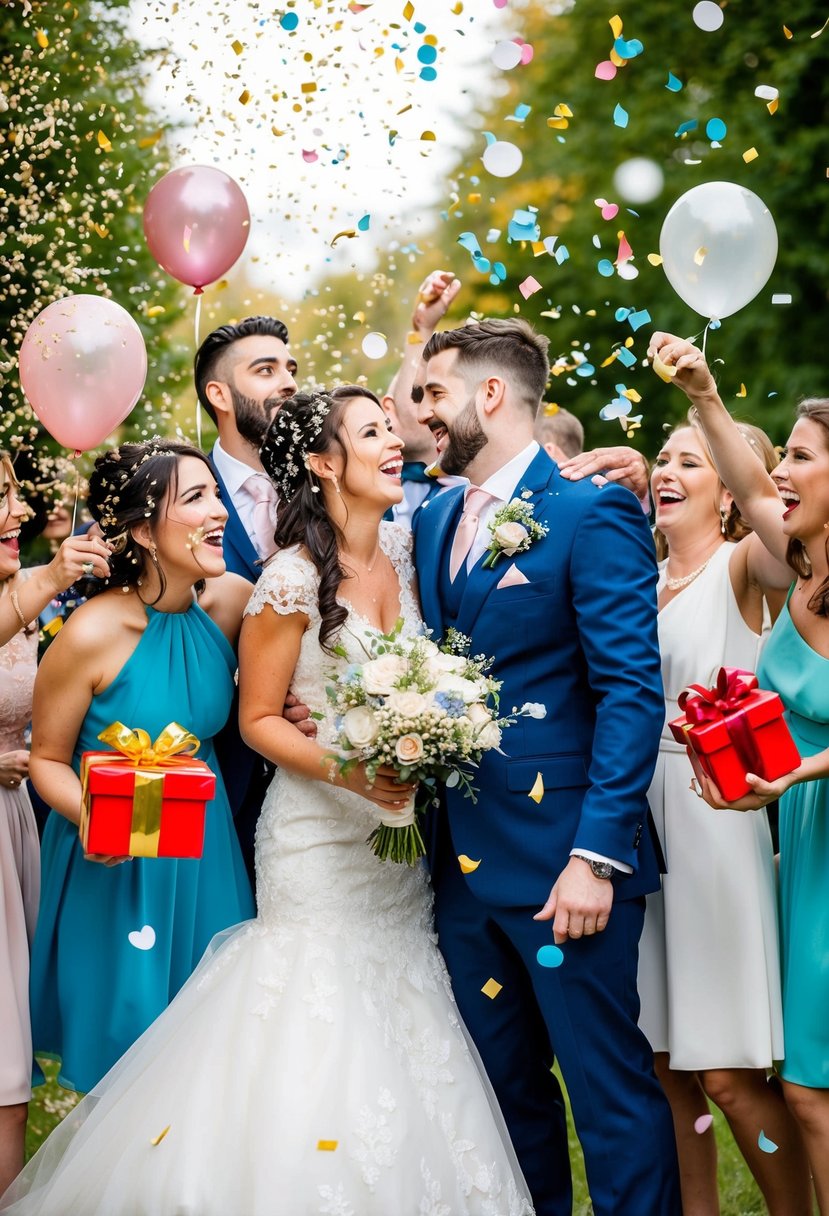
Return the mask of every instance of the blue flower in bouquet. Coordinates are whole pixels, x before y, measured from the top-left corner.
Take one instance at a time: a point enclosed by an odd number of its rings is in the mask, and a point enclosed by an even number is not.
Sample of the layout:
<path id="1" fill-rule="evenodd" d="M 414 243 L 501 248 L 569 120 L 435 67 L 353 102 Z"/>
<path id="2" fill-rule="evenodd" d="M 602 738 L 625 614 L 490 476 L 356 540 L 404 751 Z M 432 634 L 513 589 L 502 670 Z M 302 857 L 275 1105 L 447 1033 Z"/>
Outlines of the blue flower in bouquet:
<path id="1" fill-rule="evenodd" d="M 434 697 L 435 702 L 450 718 L 460 718 L 466 711 L 466 704 L 462 696 L 456 693 L 452 692 L 441 691 L 436 693 Z"/>

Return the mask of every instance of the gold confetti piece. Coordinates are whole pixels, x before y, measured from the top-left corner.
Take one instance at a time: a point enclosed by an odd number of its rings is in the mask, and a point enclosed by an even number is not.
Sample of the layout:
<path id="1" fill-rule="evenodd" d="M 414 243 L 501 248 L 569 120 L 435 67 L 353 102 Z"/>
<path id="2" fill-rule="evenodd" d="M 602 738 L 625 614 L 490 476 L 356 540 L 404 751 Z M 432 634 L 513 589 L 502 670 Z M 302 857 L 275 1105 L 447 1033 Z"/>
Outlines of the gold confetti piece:
<path id="1" fill-rule="evenodd" d="M 452 8 L 451 11 L 453 15 L 460 15 L 463 11 L 463 3 L 459 0 Z"/>
<path id="2" fill-rule="evenodd" d="M 161 129 L 151 135 L 140 139 L 137 146 L 142 149 L 154 146 L 161 138 L 163 133 Z"/>
<path id="3" fill-rule="evenodd" d="M 403 9 L 403 16 L 406 21 L 411 21 L 415 11 L 414 6 L 411 2 L 411 0 L 408 0 Z"/>
<path id="4" fill-rule="evenodd" d="M 767 104 L 767 108 L 769 113 L 773 115 L 777 112 L 779 105 L 779 96 L 770 100 Z"/>
<path id="5" fill-rule="evenodd" d="M 740 389 L 735 395 L 738 398 L 744 398 L 747 396 L 747 392 L 745 384 L 741 382 Z"/>
<path id="6" fill-rule="evenodd" d="M 619 419 L 622 429 L 626 435 L 630 435 L 637 430 L 641 428 L 641 416 L 637 416 L 635 417 L 620 417 Z"/>
<path id="7" fill-rule="evenodd" d="M 36 40 L 40 48 L 43 49 L 47 48 L 49 44 L 48 36 L 44 30 L 40 29 L 36 31 Z"/>
<path id="8" fill-rule="evenodd" d="M 566 103 L 560 103 L 555 106 L 554 113 L 557 117 L 572 118 L 573 116 L 573 112 Z"/>
<path id="9" fill-rule="evenodd" d="M 407 335 L 407 344 L 412 345 L 423 345 L 423 339 L 416 331 L 410 331 Z"/>
<path id="10" fill-rule="evenodd" d="M 99 129 L 97 133 L 97 141 L 99 146 L 103 151 L 108 152 L 113 148 L 110 140 L 106 134 L 101 130 Z"/>
<path id="11" fill-rule="evenodd" d="M 324 1140 L 320 1139 L 317 1144 L 317 1150 L 320 1151 L 332 1152 L 336 1150 L 338 1146 L 338 1140 Z"/>
<path id="12" fill-rule="evenodd" d="M 565 118 L 550 117 L 547 120 L 548 127 L 559 130 L 566 130 L 569 126 L 569 121 Z"/>
<path id="13" fill-rule="evenodd" d="M 480 865 L 480 860 L 476 861 L 464 854 L 460 854 L 458 858 L 459 863 L 462 873 L 466 874 L 474 872 Z"/>
<path id="14" fill-rule="evenodd" d="M 743 152 L 742 157 L 745 163 L 749 163 L 756 159 L 759 154 L 756 148 L 753 147 Z"/>
<path id="15" fill-rule="evenodd" d="M 403 61 L 400 57 L 395 57 L 394 64 L 396 70 L 398 74 L 403 71 L 405 65 Z M 399 111 L 400 114 L 404 111 Z M 405 107 L 408 109 L 409 107 Z"/>
<path id="16" fill-rule="evenodd" d="M 626 66 L 627 61 L 619 55 L 615 48 L 611 48 L 609 55 L 610 61 L 618 68 Z"/>
<path id="17" fill-rule="evenodd" d="M 238 100 L 241 105 L 247 105 L 250 100 L 251 96 L 249 89 L 244 89 L 242 93 L 239 96 Z"/>
<path id="18" fill-rule="evenodd" d="M 162 315 L 166 312 L 165 306 L 159 305 L 148 307 L 146 314 L 148 318 L 156 317 Z"/>
<path id="19" fill-rule="evenodd" d="M 668 383 L 677 375 L 677 368 L 672 365 L 667 365 L 663 362 L 658 354 L 654 354 L 652 364 L 654 372 L 665 382 Z"/>
<path id="20" fill-rule="evenodd" d="M 304 94 L 311 94 L 317 90 L 317 84 L 312 81 L 310 82 L 305 82 L 301 84 L 301 92 Z"/>
<path id="21" fill-rule="evenodd" d="M 106 226 L 90 221 L 89 224 L 90 228 L 101 238 L 106 238 L 109 234 L 109 230 Z"/>
<path id="22" fill-rule="evenodd" d="M 468 204 L 478 204 L 481 200 L 481 193 L 469 193 L 467 197 Z"/>
<path id="23" fill-rule="evenodd" d="M 503 986 L 493 978 L 490 978 L 483 986 L 481 990 L 483 994 L 484 994 L 491 999 L 495 999 L 502 989 Z"/>
<path id="24" fill-rule="evenodd" d="M 662 258 L 659 254 L 653 253 L 649 253 L 647 256 L 647 261 L 654 267 L 662 265 Z"/>
<path id="25" fill-rule="evenodd" d="M 339 239 L 344 238 L 353 238 L 357 236 L 356 230 L 352 228 L 340 231 L 333 237 L 330 243 L 330 247 L 334 247 Z"/>
<path id="26" fill-rule="evenodd" d="M 704 246 L 700 246 L 694 254 L 694 261 L 697 266 L 702 266 L 709 250 Z"/>
<path id="27" fill-rule="evenodd" d="M 280 129 L 275 126 L 272 126 L 271 129 L 273 136 L 279 137 L 285 134 L 285 131 Z"/>
<path id="28" fill-rule="evenodd" d="M 544 405 L 543 410 L 545 416 L 554 416 L 560 412 L 560 406 L 556 403 L 548 403 Z"/>
<path id="29" fill-rule="evenodd" d="M 366 317 L 364 312 L 358 311 L 353 315 L 352 320 L 356 321 L 361 324 L 365 322 Z"/>
<path id="30" fill-rule="evenodd" d="M 604 360 L 600 366 L 603 368 L 608 366 L 618 359 L 618 351 L 613 351 L 610 356 Z"/>
<path id="31" fill-rule="evenodd" d="M 784 24 L 782 28 L 784 35 L 787 39 L 791 39 L 793 36 L 792 31 L 786 26 Z"/>
<path id="32" fill-rule="evenodd" d="M 242 43 L 237 38 L 231 43 L 231 47 L 237 56 L 242 54 L 244 47 Z"/>
<path id="33" fill-rule="evenodd" d="M 158 1146 L 166 1136 L 170 1130 L 171 1125 L 167 1125 L 157 1136 L 153 1137 L 150 1141 L 151 1146 Z"/>
<path id="34" fill-rule="evenodd" d="M 612 17 L 609 20 L 610 27 L 613 34 L 614 40 L 619 38 L 622 34 L 623 26 L 622 18 L 617 14 Z"/>
<path id="35" fill-rule="evenodd" d="M 829 16 L 826 20 L 821 28 L 810 35 L 810 39 L 815 39 L 819 37 L 826 29 L 829 24 Z"/>
<path id="36" fill-rule="evenodd" d="M 420 137 L 420 141 L 432 142 L 436 142 L 436 137 L 435 133 L 429 130 L 426 130 L 421 133 Z"/>
<path id="37" fill-rule="evenodd" d="M 630 400 L 633 404 L 637 404 L 641 402 L 641 397 L 637 390 L 631 388 L 625 390 L 622 394 L 626 399 Z"/>
<path id="38" fill-rule="evenodd" d="M 63 625 L 63 618 L 56 616 L 42 629 L 42 633 L 48 636 L 54 637 Z"/>
<path id="39" fill-rule="evenodd" d="M 539 771 L 532 788 L 528 795 L 528 797 L 535 801 L 539 805 L 544 797 L 544 787 L 543 778 L 541 772 Z"/>

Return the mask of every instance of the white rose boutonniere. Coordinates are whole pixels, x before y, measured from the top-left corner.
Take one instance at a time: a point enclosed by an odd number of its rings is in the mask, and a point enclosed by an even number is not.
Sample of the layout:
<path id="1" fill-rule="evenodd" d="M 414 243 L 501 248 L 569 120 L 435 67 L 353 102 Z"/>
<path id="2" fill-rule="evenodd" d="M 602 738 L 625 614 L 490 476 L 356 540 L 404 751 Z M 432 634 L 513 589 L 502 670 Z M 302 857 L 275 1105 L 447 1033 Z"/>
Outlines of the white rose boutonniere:
<path id="1" fill-rule="evenodd" d="M 502 554 L 511 557 L 518 553 L 527 551 L 533 542 L 547 536 L 548 530 L 546 525 L 538 523 L 534 518 L 534 504 L 522 496 L 514 498 L 508 503 L 498 509 L 488 526 L 492 536 L 484 563 L 484 568 L 492 568 Z"/>

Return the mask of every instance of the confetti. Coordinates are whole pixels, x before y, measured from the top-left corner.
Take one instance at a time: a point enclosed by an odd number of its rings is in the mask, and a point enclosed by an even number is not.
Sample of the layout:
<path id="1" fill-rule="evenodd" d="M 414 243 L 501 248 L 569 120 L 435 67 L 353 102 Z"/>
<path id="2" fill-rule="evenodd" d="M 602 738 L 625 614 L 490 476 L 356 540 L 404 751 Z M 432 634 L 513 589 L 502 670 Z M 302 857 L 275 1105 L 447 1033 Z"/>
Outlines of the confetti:
<path id="1" fill-rule="evenodd" d="M 695 252 L 693 256 L 694 263 L 698 266 L 702 266 L 709 250 L 704 246 L 700 246 Z"/>
<path id="2" fill-rule="evenodd" d="M 766 1136 L 763 1130 L 761 1130 L 758 1137 L 758 1147 L 765 1153 L 771 1154 L 777 1151 L 778 1145 Z"/>
<path id="3" fill-rule="evenodd" d="M 789 293 L 776 293 L 772 295 L 771 301 L 772 305 L 788 305 L 792 303 L 792 295 Z"/>
<path id="4" fill-rule="evenodd" d="M 244 49 L 244 45 L 237 38 L 231 43 L 231 47 L 237 56 L 241 55 Z"/>
<path id="5" fill-rule="evenodd" d="M 337 241 L 343 238 L 354 238 L 357 236 L 357 232 L 354 228 L 340 231 L 334 236 L 330 242 L 330 247 L 335 247 Z"/>
<path id="6" fill-rule="evenodd" d="M 597 79 L 608 81 L 613 80 L 617 73 L 617 67 L 611 60 L 601 61 L 596 67 L 594 74 Z"/>
<path id="7" fill-rule="evenodd" d="M 532 788 L 527 796 L 538 804 L 540 804 L 544 796 L 544 785 L 542 773 L 539 771 Z"/>
<path id="8" fill-rule="evenodd" d="M 742 154 L 742 158 L 746 164 L 756 160 L 759 154 L 756 147 L 751 147 Z"/>
<path id="9" fill-rule="evenodd" d="M 649 264 L 655 267 L 662 265 L 662 259 L 661 255 L 654 253 L 649 253 L 647 256 L 647 260 Z"/>
<path id="10" fill-rule="evenodd" d="M 297 29 L 299 22 L 298 14 L 294 12 L 287 12 L 280 19 L 280 26 L 289 33 Z"/>
<path id="11" fill-rule="evenodd" d="M 670 71 L 668 73 L 668 80 L 665 86 L 665 88 L 673 92 L 680 92 L 684 84 Z"/>
<path id="12" fill-rule="evenodd" d="M 697 1134 L 703 1134 L 713 1125 L 713 1115 L 709 1113 L 697 1117 L 694 1122 L 694 1129 Z"/>
<path id="13" fill-rule="evenodd" d="M 826 29 L 829 24 L 829 18 L 828 16 L 821 28 L 810 35 L 810 39 L 815 39 L 819 37 Z"/>
<path id="14" fill-rule="evenodd" d="M 248 104 L 251 98 L 251 94 L 248 89 L 244 89 L 239 96 L 238 100 L 240 104 L 244 106 Z"/>
<path id="15" fill-rule="evenodd" d="M 38 46 L 42 49 L 46 49 L 49 45 L 48 37 L 44 29 L 37 30 L 35 35 Z"/>
<path id="16" fill-rule="evenodd" d="M 491 59 L 494 65 L 502 70 L 510 70 L 521 64 L 522 48 L 513 41 L 502 41 L 497 43 L 492 52 Z"/>
<path id="17" fill-rule="evenodd" d="M 615 271 L 612 261 L 611 263 L 608 259 L 603 259 L 598 262 L 597 267 L 599 273 L 605 277 L 612 277 Z"/>
<path id="18" fill-rule="evenodd" d="M 520 169 L 523 160 L 523 156 L 520 149 L 512 143 L 497 140 L 489 144 L 484 152 L 482 160 L 487 171 L 496 177 L 504 178 L 512 176 Z"/>
<path id="19" fill-rule="evenodd" d="M 495 999 L 502 989 L 503 986 L 493 978 L 489 978 L 480 991 L 491 999 Z"/>
<path id="20" fill-rule="evenodd" d="M 369 332 L 363 339 L 361 346 L 362 351 L 366 358 L 377 360 L 384 358 L 388 351 L 388 343 L 385 335 L 378 332 Z"/>
<path id="21" fill-rule="evenodd" d="M 616 126 L 624 129 L 628 126 L 629 118 L 629 114 L 621 105 L 617 103 L 613 115 L 613 121 Z"/>
<path id="22" fill-rule="evenodd" d="M 699 0 L 692 11 L 692 20 L 699 29 L 705 32 L 714 32 L 722 26 L 724 21 L 724 15 L 722 9 L 712 0 Z"/>
<path id="23" fill-rule="evenodd" d="M 538 963 L 542 966 L 548 968 L 556 968 L 562 965 L 564 958 L 563 951 L 557 946 L 548 944 L 539 948 L 536 955 Z"/>
<path id="24" fill-rule="evenodd" d="M 98 145 L 103 151 L 108 152 L 112 150 L 112 144 L 108 136 L 100 128 L 97 133 L 97 141 Z"/>
<path id="25" fill-rule="evenodd" d="M 541 289 L 542 285 L 532 276 L 528 276 L 523 282 L 519 284 L 519 290 L 525 300 Z"/>
<path id="26" fill-rule="evenodd" d="M 711 118 L 706 125 L 706 134 L 707 138 L 713 141 L 721 141 L 725 138 L 727 131 L 727 127 L 724 121 L 719 118 Z"/>
<path id="27" fill-rule="evenodd" d="M 480 860 L 476 861 L 464 854 L 458 855 L 458 860 L 462 873 L 466 874 L 474 872 L 481 864 Z"/>
<path id="28" fill-rule="evenodd" d="M 764 85 L 758 85 L 755 89 L 754 96 L 767 102 L 778 100 L 779 94 L 778 89 L 772 86 Z"/>
<path id="29" fill-rule="evenodd" d="M 602 218 L 608 221 L 613 219 L 618 214 L 619 208 L 618 204 L 610 203 L 602 197 L 594 200 L 595 205 L 600 207 Z"/>
<path id="30" fill-rule="evenodd" d="M 171 1125 L 167 1125 L 161 1132 L 150 1140 L 150 1145 L 154 1147 L 159 1145 L 164 1139 L 170 1130 Z"/>
<path id="31" fill-rule="evenodd" d="M 677 375 L 677 368 L 673 365 L 667 365 L 663 362 L 658 354 L 654 354 L 652 364 L 654 372 L 665 382 L 668 383 Z"/>
<path id="32" fill-rule="evenodd" d="M 140 931 L 133 931 L 129 932 L 128 937 L 129 944 L 135 948 L 144 951 L 152 950 L 156 942 L 156 933 L 153 927 L 149 925 L 144 925 Z"/>
<path id="33" fill-rule="evenodd" d="M 646 324 L 651 324 L 651 318 L 650 314 L 647 310 L 631 311 L 627 318 L 627 320 L 634 332 Z"/>
<path id="34" fill-rule="evenodd" d="M 745 384 L 741 383 L 739 391 L 734 395 L 738 398 L 744 398 L 747 396 L 747 392 Z"/>
<path id="35" fill-rule="evenodd" d="M 317 1150 L 320 1151 L 332 1152 L 336 1150 L 338 1146 L 338 1140 L 322 1140 L 322 1139 L 317 1142 Z"/>
<path id="36" fill-rule="evenodd" d="M 675 132 L 675 137 L 681 137 L 693 131 L 697 128 L 698 124 L 697 120 L 689 120 L 680 124 L 680 125 Z"/>
<path id="37" fill-rule="evenodd" d="M 613 49 L 618 57 L 624 60 L 629 60 L 641 54 L 644 49 L 642 42 L 637 39 L 626 40 L 619 36 L 614 43 Z"/>

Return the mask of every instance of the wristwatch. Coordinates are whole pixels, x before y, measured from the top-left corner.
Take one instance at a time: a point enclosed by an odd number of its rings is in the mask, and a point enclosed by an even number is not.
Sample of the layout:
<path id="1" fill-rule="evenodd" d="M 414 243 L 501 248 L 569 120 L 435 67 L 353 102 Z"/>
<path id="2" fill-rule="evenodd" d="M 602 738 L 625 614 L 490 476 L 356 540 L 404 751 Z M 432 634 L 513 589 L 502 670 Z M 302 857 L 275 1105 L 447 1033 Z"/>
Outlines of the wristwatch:
<path id="1" fill-rule="evenodd" d="M 571 855 L 587 862 L 590 866 L 593 874 L 597 879 L 608 880 L 612 878 L 615 872 L 615 868 L 611 863 L 599 861 L 577 853 Z"/>

